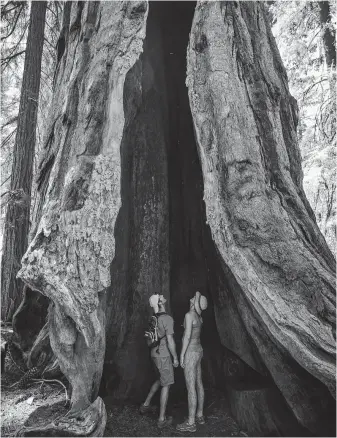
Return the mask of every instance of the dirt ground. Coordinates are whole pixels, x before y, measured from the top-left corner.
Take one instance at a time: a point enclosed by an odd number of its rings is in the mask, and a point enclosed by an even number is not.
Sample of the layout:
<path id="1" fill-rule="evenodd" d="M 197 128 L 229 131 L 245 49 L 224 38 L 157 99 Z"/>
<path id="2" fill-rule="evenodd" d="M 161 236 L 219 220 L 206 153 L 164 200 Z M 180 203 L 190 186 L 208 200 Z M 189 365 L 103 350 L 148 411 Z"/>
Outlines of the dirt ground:
<path id="1" fill-rule="evenodd" d="M 59 417 L 65 415 L 69 408 L 64 388 L 58 382 L 30 382 L 26 388 L 20 389 L 15 384 L 23 374 L 14 364 L 7 353 L 5 368 L 1 375 L 1 437 L 15 436 L 25 423 L 30 426 L 40 423 L 44 418 Z M 156 414 L 140 415 L 138 411 L 139 406 L 131 403 L 118 403 L 107 396 L 104 400 L 108 415 L 105 433 L 105 437 L 124 437 L 135 436 L 148 437 L 185 436 L 176 429 L 176 425 L 184 420 L 187 413 L 187 400 L 182 400 L 178 402 L 169 401 L 168 414 L 174 416 L 172 425 L 158 430 Z M 196 433 L 185 433 L 186 436 L 228 437 L 233 436 L 247 436 L 246 432 L 241 430 L 231 416 L 223 393 L 206 389 L 205 394 L 205 410 L 206 424 L 198 427 Z"/>
<path id="2" fill-rule="evenodd" d="M 42 406 L 46 407 L 57 402 L 65 402 L 65 391 L 60 385 L 48 383 L 32 382 L 26 389 L 10 388 L 6 388 L 18 380 L 12 375 L 2 376 L 1 381 L 1 436 L 16 436 L 16 432 L 22 427 L 24 423 L 35 410 Z"/>
<path id="3" fill-rule="evenodd" d="M 198 425 L 196 433 L 183 433 L 176 430 L 176 425 L 184 420 L 187 414 L 187 400 L 172 404 L 168 403 L 168 415 L 173 416 L 173 421 L 172 425 L 162 429 L 157 428 L 157 417 L 155 414 L 143 415 L 139 415 L 138 410 L 139 406 L 128 404 L 129 405 L 114 404 L 110 403 L 108 398 L 104 399 L 107 408 L 108 418 L 105 433 L 105 437 L 127 437 L 131 436 L 154 437 L 179 437 L 186 436 L 209 437 L 227 437 L 248 436 L 245 432 L 241 430 L 229 413 L 225 397 L 218 392 L 213 390 L 206 390 L 206 402 L 205 412 L 206 425 Z"/>
<path id="4" fill-rule="evenodd" d="M 64 388 L 58 382 L 50 382 L 32 381 L 24 388 L 18 388 L 17 383 L 24 373 L 22 369 L 22 364 L 15 365 L 8 352 L 5 363 L 5 370 L 1 370 L 1 436 L 16 436 L 16 432 L 22 427 L 24 423 L 35 410 L 40 407 L 46 407 L 60 401 L 64 407 L 66 403 L 66 397 Z M 10 333 L 4 333 L 3 328 L 1 331 L 1 340 L 2 342 L 10 336 Z"/>
<path id="5" fill-rule="evenodd" d="M 52 405 L 58 402 L 58 416 L 66 413 L 69 407 L 65 405 L 65 393 L 62 387 L 56 384 L 44 384 L 41 389 L 41 383 L 33 384 L 25 389 L 8 388 L 4 387 L 14 382 L 13 373 L 10 377 L 2 376 L 1 407 L 1 436 L 5 437 L 16 436 L 16 432 L 27 422 L 31 425 L 41 422 L 39 416 L 41 412 L 44 418 L 48 418 L 49 415 L 55 417 L 50 411 Z M 161 430 L 156 426 L 157 418 L 155 414 L 143 415 L 138 414 L 138 405 L 128 404 L 117 404 L 106 397 L 105 401 L 108 417 L 104 437 L 127 437 L 132 436 L 153 437 L 157 436 L 162 437 L 180 437 L 185 435 L 176 430 L 176 424 L 183 421 L 187 411 L 186 403 L 175 404 L 168 407 L 168 414 L 173 416 L 173 424 Z M 197 432 L 188 434 L 192 436 L 223 437 L 248 436 L 245 432 L 240 430 L 233 418 L 229 415 L 225 400 L 220 398 L 215 394 L 210 394 L 211 402 L 205 408 L 206 424 L 198 427 Z M 33 396 L 33 401 L 29 405 L 29 399 Z"/>

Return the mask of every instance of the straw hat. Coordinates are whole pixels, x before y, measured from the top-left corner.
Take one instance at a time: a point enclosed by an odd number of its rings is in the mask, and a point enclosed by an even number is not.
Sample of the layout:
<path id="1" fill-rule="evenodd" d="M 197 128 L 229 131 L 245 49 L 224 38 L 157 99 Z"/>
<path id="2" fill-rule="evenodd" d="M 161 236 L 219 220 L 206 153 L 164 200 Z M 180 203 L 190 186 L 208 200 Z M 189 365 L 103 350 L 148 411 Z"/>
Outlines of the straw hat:
<path id="1" fill-rule="evenodd" d="M 205 296 L 201 295 L 199 291 L 197 291 L 195 295 L 195 302 L 194 304 L 196 312 L 200 315 L 202 311 L 206 310 L 208 305 L 207 300 L 207 299 Z"/>

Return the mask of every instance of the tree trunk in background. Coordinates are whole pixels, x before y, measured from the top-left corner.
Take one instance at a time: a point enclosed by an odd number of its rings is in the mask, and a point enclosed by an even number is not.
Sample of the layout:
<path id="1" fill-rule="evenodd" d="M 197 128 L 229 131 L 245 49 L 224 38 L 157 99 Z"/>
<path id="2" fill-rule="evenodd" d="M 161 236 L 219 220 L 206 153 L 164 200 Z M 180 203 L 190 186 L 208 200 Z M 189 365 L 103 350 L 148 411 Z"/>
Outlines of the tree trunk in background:
<path id="1" fill-rule="evenodd" d="M 2 321 L 10 321 L 22 298 L 23 286 L 22 280 L 15 278 L 21 266 L 21 259 L 27 248 L 30 222 L 31 189 L 32 185 L 36 127 L 41 70 L 41 63 L 44 39 L 45 16 L 47 3 L 42 1 L 40 2 L 32 2 L 22 85 L 17 130 L 14 149 L 10 191 L 5 224 L 1 279 L 1 294 L 2 300 L 1 317 Z"/>
<path id="2" fill-rule="evenodd" d="M 318 1 L 320 12 L 320 21 L 323 28 L 323 39 L 325 52 L 325 56 L 326 62 L 328 67 L 335 66 L 336 68 L 336 49 L 335 42 L 336 36 L 334 27 L 331 21 L 331 14 L 329 1 Z"/>
<path id="3" fill-rule="evenodd" d="M 62 37 L 48 132 L 39 172 L 41 219 L 23 261 L 20 277 L 33 289 L 49 297 L 49 329 L 51 345 L 72 388 L 73 411 L 86 409 L 96 398 L 103 368 L 102 393 L 141 401 L 153 379 L 144 333 L 150 312 L 147 299 L 154 293 L 165 294 L 174 319 L 176 338 L 181 339 L 183 317 L 192 294 L 198 289 L 209 298 L 210 306 L 204 316 L 204 382 L 226 389 L 234 416 L 253 433 L 322 433 L 333 434 L 334 352 L 334 259 L 316 225 L 302 188 L 302 174 L 296 138 L 296 103 L 289 94 L 285 72 L 260 3 L 215 2 L 203 3 L 185 2 L 98 2 L 70 3 L 67 25 Z M 182 372 L 177 369 L 173 394 L 183 387 Z M 187 85 L 186 89 L 186 49 L 188 44 Z"/>

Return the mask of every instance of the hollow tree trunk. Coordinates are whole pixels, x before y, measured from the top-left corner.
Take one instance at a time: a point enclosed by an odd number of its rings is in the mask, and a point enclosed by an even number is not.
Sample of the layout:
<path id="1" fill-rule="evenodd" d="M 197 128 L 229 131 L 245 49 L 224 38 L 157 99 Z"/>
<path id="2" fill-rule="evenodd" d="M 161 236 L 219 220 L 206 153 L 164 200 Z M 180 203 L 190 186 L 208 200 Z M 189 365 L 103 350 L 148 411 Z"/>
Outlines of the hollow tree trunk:
<path id="1" fill-rule="evenodd" d="M 174 319 L 177 338 L 182 334 L 181 324 L 191 295 L 198 289 L 208 297 L 211 305 L 204 318 L 204 378 L 209 384 L 222 385 L 231 377 L 259 380 L 283 401 L 286 425 L 292 417 L 313 433 L 319 433 L 324 423 L 327 430 L 334 386 L 334 311 L 333 276 L 334 260 L 316 224 L 302 189 L 300 158 L 296 140 L 296 103 L 289 94 L 285 72 L 260 3 L 210 2 L 186 2 L 89 2 L 69 4 L 62 39 L 50 120 L 40 172 L 41 216 L 34 238 L 24 258 L 20 275 L 31 288 L 50 297 L 49 317 L 51 345 L 72 387 L 73 410 L 82 410 L 96 398 L 105 353 L 103 388 L 115 397 L 141 400 L 151 384 L 150 361 L 143 334 L 150 311 L 147 300 L 152 293 L 165 293 Z M 253 406 L 257 413 L 269 405 L 261 397 L 261 407 Z M 186 49 L 189 41 L 187 73 L 188 95 L 186 88 Z"/>
<path id="2" fill-rule="evenodd" d="M 23 288 L 23 281 L 15 276 L 20 268 L 21 260 L 28 246 L 28 236 L 30 225 L 30 212 L 34 154 L 38 104 L 41 72 L 41 65 L 44 37 L 45 18 L 47 2 L 42 1 L 32 3 L 26 49 L 17 128 L 13 156 L 10 191 L 10 195 L 7 208 L 4 235 L 3 255 L 1 265 L 1 296 L 2 300 L 1 311 L 1 320 L 10 321 L 22 298 Z"/>

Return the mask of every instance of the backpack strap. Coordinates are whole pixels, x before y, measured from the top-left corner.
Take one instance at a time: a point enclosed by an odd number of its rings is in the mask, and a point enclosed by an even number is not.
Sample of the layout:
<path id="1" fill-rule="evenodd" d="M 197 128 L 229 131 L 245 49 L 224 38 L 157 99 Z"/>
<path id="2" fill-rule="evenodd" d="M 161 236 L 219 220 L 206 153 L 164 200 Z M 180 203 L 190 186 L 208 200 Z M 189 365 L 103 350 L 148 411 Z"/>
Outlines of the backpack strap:
<path id="1" fill-rule="evenodd" d="M 159 343 L 157 347 L 156 351 L 159 355 L 159 350 L 160 344 L 162 339 L 166 337 L 166 332 L 162 337 L 158 337 L 159 341 Z M 165 315 L 168 313 L 164 312 L 158 312 L 160 313 L 156 313 L 155 316 L 157 317 L 157 321 L 159 321 L 159 317 L 163 315 Z"/>

